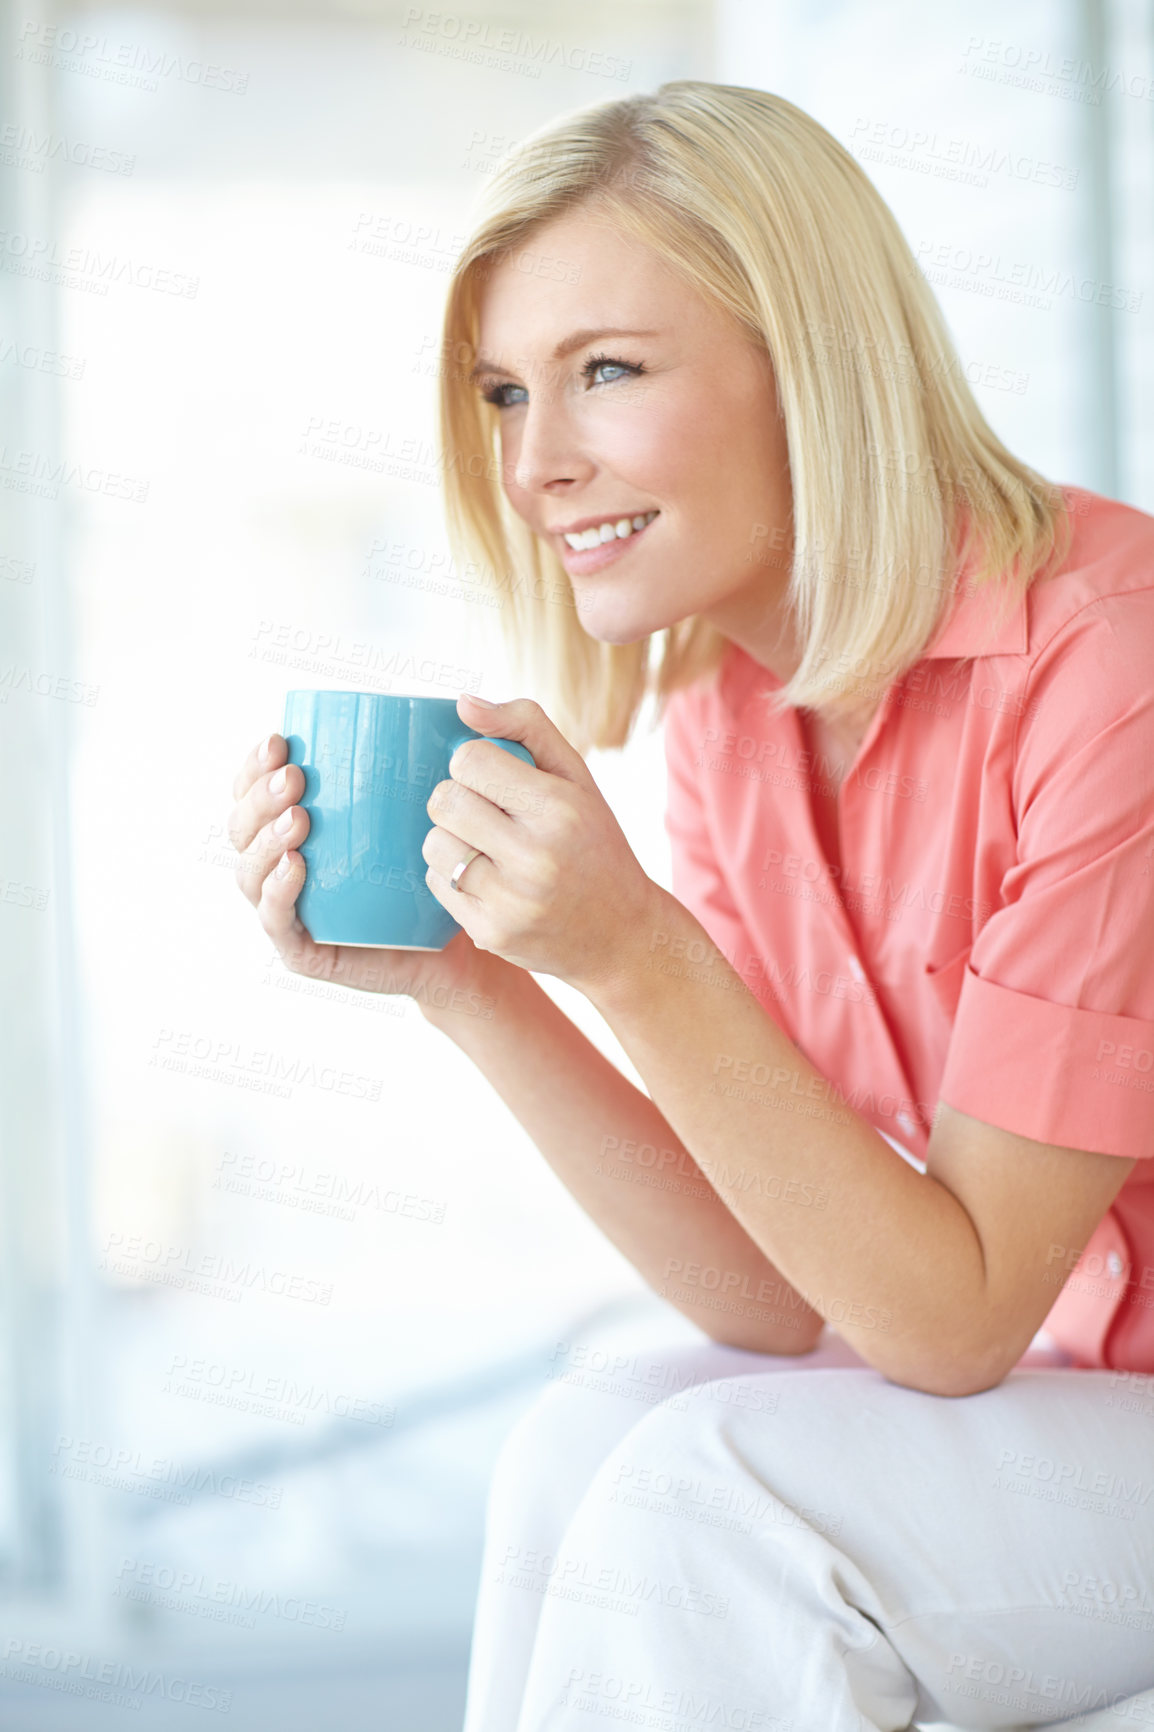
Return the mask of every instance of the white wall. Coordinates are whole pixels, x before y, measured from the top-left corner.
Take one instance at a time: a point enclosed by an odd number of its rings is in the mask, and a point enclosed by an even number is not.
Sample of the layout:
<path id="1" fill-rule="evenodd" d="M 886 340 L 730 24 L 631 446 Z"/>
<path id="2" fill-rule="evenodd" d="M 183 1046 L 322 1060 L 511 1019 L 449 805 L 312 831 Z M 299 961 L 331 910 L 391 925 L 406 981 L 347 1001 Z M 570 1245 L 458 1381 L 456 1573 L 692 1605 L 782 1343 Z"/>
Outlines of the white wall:
<path id="1" fill-rule="evenodd" d="M 802 106 L 850 149 L 893 210 L 938 296 L 985 415 L 1012 450 L 1056 481 L 1088 486 L 1148 508 L 1154 507 L 1154 441 L 1147 407 L 1154 381 L 1154 229 L 1150 217 L 1154 172 L 1154 28 L 1143 0 L 1113 0 L 1101 6 L 1073 0 L 1025 0 L 1011 8 L 992 0 L 925 6 L 914 0 L 821 0 L 821 4 L 719 0 L 718 80 L 767 88 Z M 1094 303 L 1099 291 L 1120 308 L 1110 312 Z"/>

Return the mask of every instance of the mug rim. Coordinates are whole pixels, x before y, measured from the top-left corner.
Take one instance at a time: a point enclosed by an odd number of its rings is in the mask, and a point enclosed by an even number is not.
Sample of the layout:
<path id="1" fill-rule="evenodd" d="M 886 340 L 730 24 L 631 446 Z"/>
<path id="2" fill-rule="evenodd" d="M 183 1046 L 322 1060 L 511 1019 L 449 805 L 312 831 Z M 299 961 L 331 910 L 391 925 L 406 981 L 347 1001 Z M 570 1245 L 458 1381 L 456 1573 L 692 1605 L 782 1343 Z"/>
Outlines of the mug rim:
<path id="1" fill-rule="evenodd" d="M 285 692 L 286 700 L 297 695 L 316 697 L 330 696 L 353 697 L 363 697 L 386 702 L 422 702 L 445 703 L 455 706 L 457 701 L 456 697 L 442 697 L 430 694 L 381 693 L 377 692 L 351 691 L 344 688 L 291 688 Z"/>

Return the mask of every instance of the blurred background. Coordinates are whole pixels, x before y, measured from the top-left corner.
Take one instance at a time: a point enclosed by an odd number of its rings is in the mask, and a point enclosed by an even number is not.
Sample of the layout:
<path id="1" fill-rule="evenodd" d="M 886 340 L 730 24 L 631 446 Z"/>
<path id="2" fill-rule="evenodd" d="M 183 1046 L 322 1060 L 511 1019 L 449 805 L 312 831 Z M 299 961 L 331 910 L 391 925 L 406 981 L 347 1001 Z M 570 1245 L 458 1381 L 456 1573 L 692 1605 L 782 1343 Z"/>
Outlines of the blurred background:
<path id="1" fill-rule="evenodd" d="M 582 1215 L 486 1082 L 410 1002 L 343 993 L 285 974 L 237 889 L 225 826 L 235 771 L 297 685 L 512 697 L 496 605 L 451 568 L 442 532 L 432 419 L 443 288 L 486 176 L 517 138 L 559 113 L 687 76 L 762 87 L 798 102 L 852 150 L 890 204 L 939 296 L 980 405 L 1009 447 L 1046 474 L 1154 508 L 1154 7 L 1150 0 L 946 0 L 644 0 L 430 9 L 375 0 L 208 0 L 117 6 L 0 0 L 0 989 L 0 1727 L 182 1727 L 227 1710 L 231 1727 L 446 1732 L 459 1727 L 487 1479 L 502 1436 L 578 1342 L 594 1353 L 693 1335 Z M 661 737 L 651 729 L 590 763 L 646 870 L 669 885 Z M 547 976 L 541 983 L 635 1082 L 630 1062 L 585 1000 Z"/>

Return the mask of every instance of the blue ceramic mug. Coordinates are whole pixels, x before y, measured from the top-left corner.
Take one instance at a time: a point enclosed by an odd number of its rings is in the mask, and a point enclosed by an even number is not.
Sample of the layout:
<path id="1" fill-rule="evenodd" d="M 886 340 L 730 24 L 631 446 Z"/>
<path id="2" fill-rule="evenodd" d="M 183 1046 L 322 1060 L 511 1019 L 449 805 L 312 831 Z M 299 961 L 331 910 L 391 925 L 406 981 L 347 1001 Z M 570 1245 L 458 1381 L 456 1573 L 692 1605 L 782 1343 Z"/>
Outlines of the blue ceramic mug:
<path id="1" fill-rule="evenodd" d="M 460 721 L 455 699 L 328 690 L 298 690 L 287 693 L 283 732 L 288 744 L 288 761 L 303 768 L 306 788 L 298 804 L 309 812 L 310 831 L 300 848 L 307 875 L 296 909 L 313 940 L 321 943 L 441 951 L 461 927 L 426 886 L 422 844 L 434 823 L 425 808 L 433 787 L 449 777 L 449 762 L 458 745 L 469 739 L 488 738 Z M 531 753 L 518 742 L 495 740 L 495 744 L 533 765 Z"/>

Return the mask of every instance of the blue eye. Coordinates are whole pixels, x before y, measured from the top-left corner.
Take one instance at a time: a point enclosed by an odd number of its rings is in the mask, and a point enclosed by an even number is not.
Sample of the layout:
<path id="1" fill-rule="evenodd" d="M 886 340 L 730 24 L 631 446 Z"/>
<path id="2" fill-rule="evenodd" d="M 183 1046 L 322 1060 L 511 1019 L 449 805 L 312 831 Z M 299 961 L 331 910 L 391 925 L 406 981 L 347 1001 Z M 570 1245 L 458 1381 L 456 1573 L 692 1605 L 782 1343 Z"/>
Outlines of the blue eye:
<path id="1" fill-rule="evenodd" d="M 581 371 L 581 376 L 588 380 L 596 373 L 606 368 L 617 371 L 621 377 L 640 376 L 645 370 L 643 365 L 623 362 L 605 354 L 597 354 L 588 358 Z M 524 391 L 525 387 L 508 383 L 499 383 L 482 392 L 484 400 L 501 409 L 516 405 L 504 394 L 508 392 Z M 620 378 L 601 381 L 608 384 L 620 382 Z"/>
<path id="2" fill-rule="evenodd" d="M 499 408 L 505 408 L 511 406 L 503 395 L 508 391 L 524 390 L 524 387 L 507 384 L 499 384 L 482 393 L 483 399 L 487 402 L 495 404 Z"/>
<path id="3" fill-rule="evenodd" d="M 588 378 L 603 368 L 615 369 L 627 375 L 638 375 L 644 370 L 641 366 L 623 362 L 603 354 L 591 356 L 586 362 L 582 370 L 582 376 Z"/>

